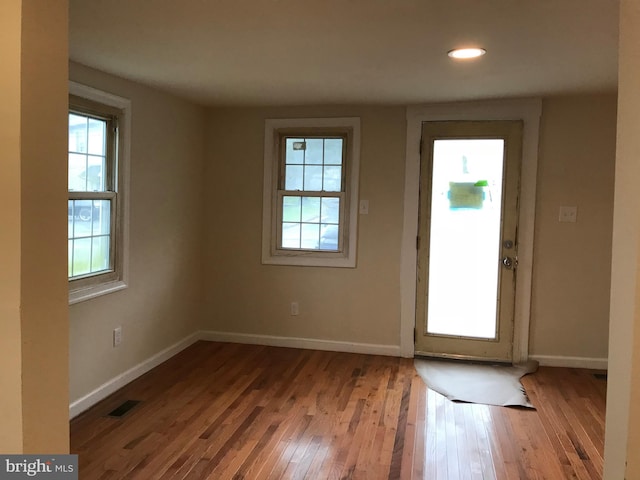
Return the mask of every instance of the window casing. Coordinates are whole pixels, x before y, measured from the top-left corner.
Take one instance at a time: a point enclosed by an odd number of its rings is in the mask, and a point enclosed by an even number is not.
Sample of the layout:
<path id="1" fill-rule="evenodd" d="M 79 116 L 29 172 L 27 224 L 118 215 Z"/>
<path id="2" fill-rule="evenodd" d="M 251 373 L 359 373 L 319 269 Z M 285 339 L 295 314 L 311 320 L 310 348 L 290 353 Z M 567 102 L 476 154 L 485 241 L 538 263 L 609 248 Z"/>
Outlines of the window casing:
<path id="1" fill-rule="evenodd" d="M 359 118 L 330 118 L 326 119 L 315 119 L 267 120 L 265 128 L 265 173 L 263 223 L 263 264 L 274 264 L 347 267 L 355 267 L 356 252 L 359 146 Z"/>
<path id="2" fill-rule="evenodd" d="M 125 132 L 128 128 L 130 104 L 128 100 L 71 82 L 70 86 L 69 107 L 68 200 L 68 270 L 70 303 L 74 303 L 125 288 L 127 245 L 125 231 L 125 164 L 128 153 L 128 142 L 123 141 Z"/>

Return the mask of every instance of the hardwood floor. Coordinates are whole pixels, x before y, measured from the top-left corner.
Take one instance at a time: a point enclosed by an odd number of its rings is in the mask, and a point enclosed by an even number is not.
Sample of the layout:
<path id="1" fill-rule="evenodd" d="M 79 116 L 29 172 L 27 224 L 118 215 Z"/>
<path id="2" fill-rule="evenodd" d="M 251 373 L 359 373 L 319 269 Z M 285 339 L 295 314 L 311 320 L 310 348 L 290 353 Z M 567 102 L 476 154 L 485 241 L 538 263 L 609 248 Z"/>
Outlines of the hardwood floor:
<path id="1" fill-rule="evenodd" d="M 542 368 L 522 381 L 537 411 L 450 402 L 426 387 L 416 372 L 410 359 L 208 342 L 200 341 L 71 421 L 71 451 L 79 455 L 80 479 L 326 479 L 600 479 L 602 471 L 606 380 L 595 378 L 592 371 L 560 368 Z M 140 400 L 139 404 L 119 419 L 106 415 L 126 400 Z"/>

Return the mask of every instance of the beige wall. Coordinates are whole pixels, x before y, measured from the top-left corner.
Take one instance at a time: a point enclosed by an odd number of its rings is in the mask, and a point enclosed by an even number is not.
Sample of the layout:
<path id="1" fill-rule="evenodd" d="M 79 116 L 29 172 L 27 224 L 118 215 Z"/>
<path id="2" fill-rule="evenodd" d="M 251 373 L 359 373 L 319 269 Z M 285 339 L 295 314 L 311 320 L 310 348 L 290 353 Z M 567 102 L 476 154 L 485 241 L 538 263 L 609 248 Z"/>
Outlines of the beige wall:
<path id="1" fill-rule="evenodd" d="M 209 113 L 207 163 L 207 182 L 221 185 L 207 199 L 207 329 L 222 331 L 391 345 L 399 345 L 399 264 L 403 185 L 402 179 L 405 129 L 404 108 L 300 108 L 296 109 L 212 109 Z M 607 347 L 616 105 L 616 95 L 587 95 L 551 98 L 544 101 L 541 128 L 531 335 L 531 353 L 559 357 L 607 358 Z M 362 145 L 361 198 L 371 200 L 371 214 L 359 217 L 360 227 L 358 268 L 352 270 L 260 265 L 263 142 L 264 118 L 347 115 L 362 116 Z M 577 224 L 558 223 L 558 206 L 575 204 L 579 209 Z M 289 316 L 290 301 L 300 302 L 300 317 Z M 325 301 L 329 294 L 335 296 L 332 302 Z"/>
<path id="2" fill-rule="evenodd" d="M 0 110 L 0 197 L 0 266 L 0 317 L 3 327 L 3 333 L 0 337 L 1 360 L 0 365 L 0 423 L 0 451 L 8 453 L 22 452 L 22 396 L 21 373 L 20 268 L 20 129 L 21 107 L 20 101 L 21 81 L 20 57 L 21 53 L 21 0 L 12 0 L 4 3 L 0 20 Z"/>
<path id="3" fill-rule="evenodd" d="M 68 71 L 65 64 L 68 57 L 68 7 L 66 1 L 28 0 L 23 2 L 22 38 L 21 197 L 21 231 L 22 239 L 21 274 L 23 416 L 24 452 L 68 452 L 68 422 L 64 415 L 68 408 L 68 322 L 66 242 L 67 163 Z"/>
<path id="4" fill-rule="evenodd" d="M 405 109 L 401 107 L 336 107 L 207 109 L 205 117 L 201 109 L 143 86 L 72 64 L 71 79 L 132 99 L 133 118 L 131 176 L 131 268 L 130 289 L 71 306 L 71 399 L 75 400 L 200 328 L 212 331 L 359 343 L 398 347 L 400 324 L 400 252 L 404 187 Z M 551 98 L 544 101 L 541 128 L 531 340 L 531 353 L 540 355 L 607 358 L 608 303 L 616 101 L 615 95 L 586 95 Z M 370 200 L 370 215 L 359 216 L 358 265 L 357 269 L 269 266 L 260 264 L 261 244 L 264 120 L 265 118 L 360 116 L 362 123 L 362 149 L 359 198 Z M 577 205 L 579 209 L 577 224 L 557 223 L 559 205 Z M 122 324 L 125 343 L 118 349 L 112 348 L 112 329 Z M 300 316 L 290 316 L 290 302 L 299 302 Z"/>
<path id="5" fill-rule="evenodd" d="M 540 131 L 532 303 L 531 308 L 530 353 L 536 355 L 586 357 L 606 359 L 607 354 L 613 201 L 613 179 L 615 156 L 616 118 L 616 95 L 591 95 L 550 98 L 544 100 Z M 578 206 L 577 223 L 559 223 L 559 206 Z"/>
<path id="6" fill-rule="evenodd" d="M 204 236 L 204 183 L 202 179 L 204 153 L 204 109 L 144 86 L 98 72 L 76 64 L 70 64 L 70 78 L 75 81 L 131 100 L 132 119 L 129 199 L 130 269 L 128 289 L 70 306 L 70 345 L 71 399 L 75 400 L 198 330 L 200 325 L 203 277 L 202 262 L 202 240 Z M 117 348 L 112 347 L 112 331 L 117 326 L 123 326 L 123 343 Z"/>
<path id="7" fill-rule="evenodd" d="M 133 136 L 131 164 L 131 262 L 130 289 L 71 307 L 70 344 L 67 358 L 66 256 L 64 211 L 65 191 L 67 3 L 42 0 L 7 0 L 0 23 L 0 96 L 0 142 L 3 160 L 0 164 L 0 264 L 0 315 L 3 320 L 0 377 L 0 452 L 63 452 L 68 450 L 67 401 L 67 360 L 71 366 L 71 399 L 81 396 L 199 328 L 201 299 L 207 300 L 205 329 L 392 345 L 398 344 L 399 316 L 399 266 L 405 127 L 403 108 L 330 108 L 210 110 L 206 126 L 202 109 L 153 90 L 76 65 L 70 67 L 72 79 L 133 100 Z M 362 116 L 361 198 L 370 199 L 370 215 L 360 217 L 359 257 L 357 270 L 266 266 L 260 264 L 263 120 L 268 117 L 325 116 Z M 612 292 L 606 478 L 621 479 L 628 451 L 627 478 L 640 478 L 640 355 L 631 368 L 631 352 L 640 350 L 640 331 L 636 312 L 638 260 L 638 201 L 640 98 L 634 83 L 640 74 L 640 16 L 637 3 L 622 0 L 620 100 Z M 580 252 L 585 259 L 597 251 L 599 264 L 606 265 L 605 240 L 594 225 L 606 222 L 607 195 L 584 169 L 584 157 L 589 159 L 589 172 L 608 177 L 609 171 L 594 159 L 605 158 L 612 127 L 602 120 L 614 112 L 607 97 L 548 99 L 543 114 L 537 259 L 536 276 L 567 283 L 552 258 L 565 240 L 595 236 L 596 241 Z M 590 351 L 583 350 L 572 339 L 585 326 L 582 319 L 573 331 L 551 329 L 545 297 L 561 309 L 565 300 L 554 297 L 541 281 L 536 283 L 532 345 L 538 354 L 599 356 L 607 353 L 589 334 Z M 581 210 L 573 233 L 554 223 L 558 202 L 573 201 Z M 598 288 L 578 282 L 577 288 L 600 300 L 592 305 L 594 313 L 603 310 L 604 275 L 595 275 Z M 114 326 L 123 325 L 124 343 L 118 350 L 111 348 L 111 333 Z M 301 316 L 289 317 L 289 301 L 300 301 Z M 568 176 L 569 183 L 556 181 L 559 167 L 561 178 L 579 165 L 580 173 Z M 599 313 L 588 317 L 599 333 L 602 327 Z M 582 160 L 566 148 L 570 138 Z M 592 273 L 581 264 L 573 264 L 583 275 Z M 572 191 L 574 198 L 562 197 L 560 192 Z M 578 131 L 564 121 L 583 125 Z M 594 134 L 581 139 L 583 130 Z M 590 144 L 597 136 L 604 143 Z"/>
<path id="8" fill-rule="evenodd" d="M 605 446 L 604 480 L 616 480 L 624 478 L 635 480 L 640 478 L 640 382 L 640 294 L 638 278 L 640 267 L 639 249 L 640 245 L 640 200 L 638 184 L 640 177 L 640 94 L 637 87 L 640 74 L 640 4 L 634 0 L 622 0 L 620 11 L 618 127 L 617 142 L 612 266 L 609 365 Z"/>
<path id="9" fill-rule="evenodd" d="M 69 446 L 68 413 L 68 338 L 65 205 L 66 201 L 67 89 L 67 1 L 49 2 L 45 0 L 11 0 L 3 5 L 0 40 L 2 78 L 0 84 L 2 162 L 0 162 L 0 224 L 0 262 L 2 273 L 0 283 L 0 317 L 3 323 L 0 370 L 0 423 L 0 450 L 4 453 L 67 453 Z"/>
<path id="10" fill-rule="evenodd" d="M 209 111 L 206 180 L 207 228 L 205 249 L 207 262 L 206 293 L 206 330 L 354 342 L 381 345 L 399 345 L 399 270 L 404 172 L 405 108 L 328 108 L 249 109 L 213 109 Z M 370 200 L 370 214 L 359 216 L 358 261 L 356 269 L 340 268 L 270 266 L 261 265 L 261 246 L 264 122 L 267 118 L 318 117 L 327 116 L 361 116 L 360 198 Z M 290 316 L 291 301 L 299 302 L 300 316 Z"/>

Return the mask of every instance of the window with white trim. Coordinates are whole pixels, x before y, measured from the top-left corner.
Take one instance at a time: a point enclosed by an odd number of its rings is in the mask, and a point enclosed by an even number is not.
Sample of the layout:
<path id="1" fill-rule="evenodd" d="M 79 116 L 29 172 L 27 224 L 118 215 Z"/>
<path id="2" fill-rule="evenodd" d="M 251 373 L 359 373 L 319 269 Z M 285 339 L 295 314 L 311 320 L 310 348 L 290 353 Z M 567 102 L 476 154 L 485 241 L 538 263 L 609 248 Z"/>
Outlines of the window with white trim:
<path id="1" fill-rule="evenodd" d="M 359 150 L 359 118 L 328 118 L 324 119 L 289 119 L 267 120 L 265 130 L 265 171 L 263 225 L 263 263 L 274 264 L 349 267 L 355 267 L 356 251 Z"/>
<path id="2" fill-rule="evenodd" d="M 124 288 L 125 247 L 123 218 L 125 213 L 122 183 L 124 179 L 122 165 L 124 152 L 121 127 L 129 101 L 73 83 L 70 88 L 68 124 L 69 141 L 68 146 L 68 270 L 70 302 L 73 303 Z M 86 94 L 81 97 L 73 91 Z"/>

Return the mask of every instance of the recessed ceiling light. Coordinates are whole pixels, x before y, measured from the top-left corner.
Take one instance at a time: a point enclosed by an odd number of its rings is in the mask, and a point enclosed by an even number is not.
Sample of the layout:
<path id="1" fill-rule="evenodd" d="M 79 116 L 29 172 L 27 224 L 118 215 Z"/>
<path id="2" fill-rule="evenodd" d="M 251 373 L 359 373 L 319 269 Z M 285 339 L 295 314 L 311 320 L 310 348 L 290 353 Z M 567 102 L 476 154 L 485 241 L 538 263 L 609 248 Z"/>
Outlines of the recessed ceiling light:
<path id="1" fill-rule="evenodd" d="M 456 49 L 448 51 L 448 56 L 452 58 L 459 59 L 465 59 L 476 58 L 486 54 L 486 50 L 482 48 L 462 48 L 460 49 Z"/>

